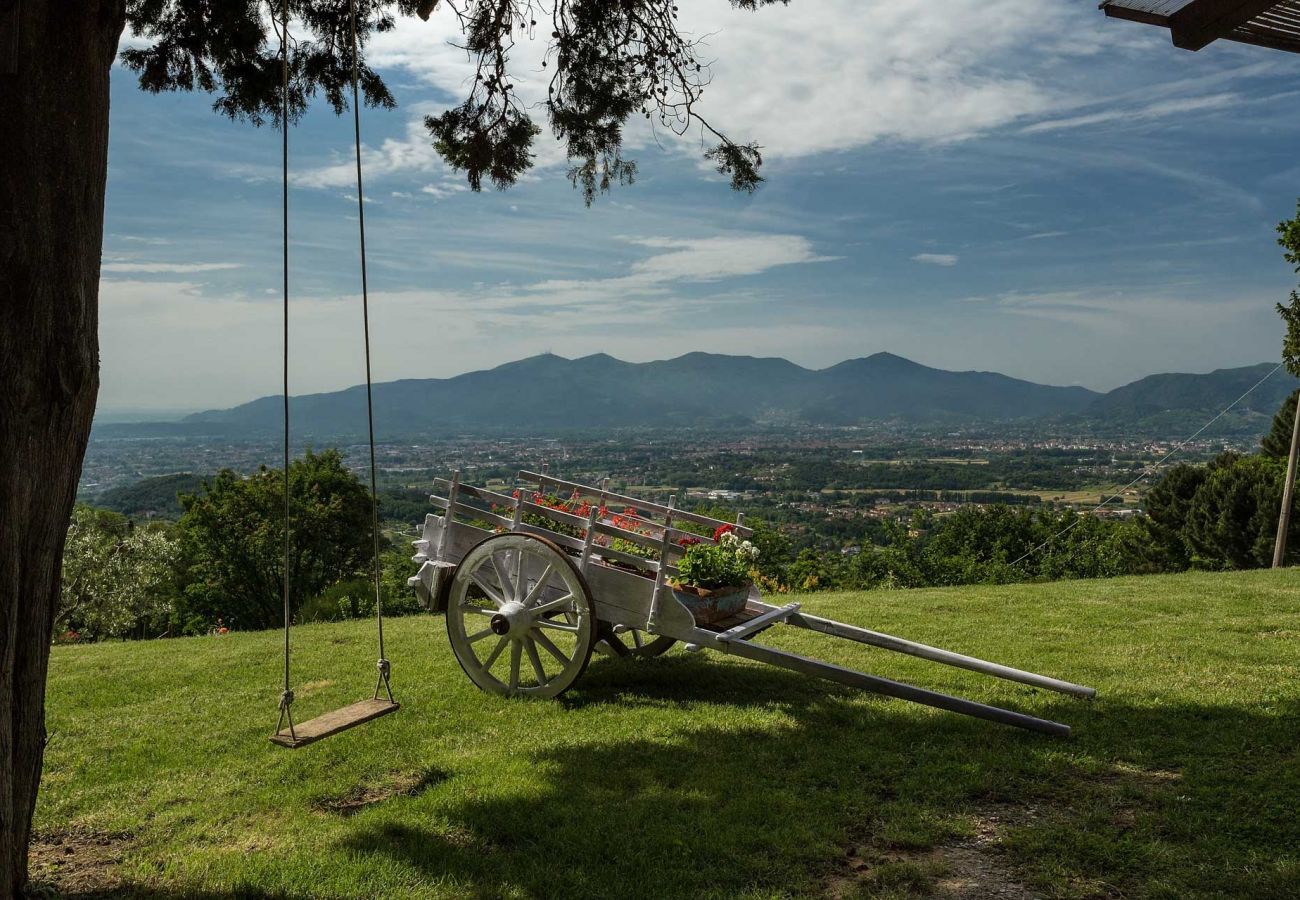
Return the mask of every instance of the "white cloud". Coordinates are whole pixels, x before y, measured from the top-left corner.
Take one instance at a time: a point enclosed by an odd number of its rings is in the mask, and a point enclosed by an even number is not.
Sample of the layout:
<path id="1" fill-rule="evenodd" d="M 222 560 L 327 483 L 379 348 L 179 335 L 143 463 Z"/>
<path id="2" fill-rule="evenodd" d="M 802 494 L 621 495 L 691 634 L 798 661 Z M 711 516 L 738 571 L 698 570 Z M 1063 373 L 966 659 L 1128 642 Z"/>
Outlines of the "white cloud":
<path id="1" fill-rule="evenodd" d="M 1022 132 L 1028 134 L 1060 130 L 1116 122 L 1130 124 L 1191 113 L 1230 108 L 1239 104 L 1242 99 L 1233 93 L 1220 93 L 1208 96 L 1178 98 L 1131 108 L 1109 109 L 1087 114 L 1039 122 L 1023 127 Z"/>
<path id="2" fill-rule="evenodd" d="M 683 322 L 690 321 L 690 330 L 722 327 L 714 313 L 743 309 L 747 320 L 764 301 L 751 293 L 709 293 L 706 287 L 785 266 L 826 261 L 806 238 L 794 235 L 734 234 L 694 241 L 660 237 L 626 238 L 625 245 L 645 255 L 621 264 L 625 274 L 606 278 L 483 284 L 452 290 L 417 289 L 370 292 L 376 380 L 452 374 L 535 354 L 546 346 L 601 346 L 643 358 L 648 354 L 671 355 L 707 345 L 682 346 Z M 225 405 L 278 391 L 281 308 L 273 290 L 266 296 L 214 292 L 209 286 L 190 281 L 122 280 L 101 281 L 104 403 L 131 404 L 143 397 L 186 405 Z M 291 390 L 296 393 L 336 389 L 358 383 L 363 377 L 358 321 L 359 297 L 315 297 L 298 295 L 291 303 Z M 787 330 L 773 325 L 765 345 L 775 348 Z M 438 347 L 436 373 L 423 367 L 432 346 Z M 761 331 L 759 326 L 736 321 L 735 327 Z M 159 387 L 159 371 L 167 371 L 166 388 Z"/>
<path id="3" fill-rule="evenodd" d="M 944 267 L 951 267 L 956 265 L 959 260 L 958 256 L 954 254 L 921 253 L 910 257 L 914 261 L 920 263 L 934 265 Z"/>
<path id="4" fill-rule="evenodd" d="M 722 3 L 683 5 L 682 29 L 702 39 L 701 59 L 712 61 L 712 77 L 699 111 L 738 140 L 757 140 L 768 158 L 778 159 L 859 147 L 887 139 L 927 143 L 959 140 L 1068 105 L 1066 87 L 1027 72 L 1028 57 L 1081 55 L 1097 49 L 1074 28 L 1085 13 L 1057 0 L 801 0 L 797 5 L 744 13 Z M 379 67 L 403 69 L 451 99 L 462 96 L 474 74 L 465 53 L 449 43 L 460 38 L 452 10 L 440 8 L 428 23 L 404 17 L 394 30 L 373 38 L 369 58 Z M 513 82 L 524 103 L 544 101 L 550 73 L 540 66 L 546 40 L 522 40 L 513 52 Z M 563 162 L 563 149 L 545 134 L 538 141 L 538 166 Z M 648 146 L 655 138 L 639 120 L 629 125 L 628 142 L 633 146 Z M 663 142 L 698 155 L 698 139 L 677 141 L 669 133 Z"/>
<path id="5" fill-rule="evenodd" d="M 831 261 L 834 257 L 818 256 L 808 239 L 794 235 L 760 235 L 744 234 L 689 240 L 674 238 L 627 238 L 629 244 L 661 251 L 632 264 L 627 275 L 587 280 L 558 279 L 541 282 L 528 289 L 537 299 L 554 298 L 567 304 L 617 300 L 631 296 L 646 296 L 666 293 L 672 283 L 708 283 L 724 279 L 756 275 L 780 266 Z"/>
<path id="6" fill-rule="evenodd" d="M 432 196 L 438 200 L 453 196 L 458 193 L 466 192 L 470 189 L 464 181 L 445 179 L 438 183 L 429 183 L 420 188 L 421 193 Z"/>
<path id="7" fill-rule="evenodd" d="M 1094 291 L 1076 290 L 1037 293 L 1027 292 L 1008 292 L 995 298 L 994 305 L 1005 314 L 1044 319 L 1102 334 L 1125 335 L 1145 332 L 1150 329 L 1168 329 L 1171 323 L 1192 321 L 1204 326 L 1231 321 L 1250 311 L 1261 309 L 1258 298 L 1194 299 L 1177 293 L 1143 292 L 1098 289 Z"/>
<path id="8" fill-rule="evenodd" d="M 189 274 L 242 268 L 242 263 L 169 263 L 137 262 L 119 259 L 101 264 L 101 271 L 109 273 L 172 274 Z"/>
<path id="9" fill-rule="evenodd" d="M 414 107 L 415 117 L 408 121 L 405 136 L 398 138 L 384 138 L 377 148 L 362 142 L 362 158 L 363 174 L 367 181 L 412 173 L 434 173 L 446 171 L 445 165 L 433 148 L 431 139 L 422 122 L 422 117 L 428 106 L 423 104 Z M 325 189 L 342 188 L 356 188 L 355 147 L 349 143 L 346 152 L 335 152 L 333 162 L 306 168 L 290 168 L 290 183 L 297 187 Z"/>

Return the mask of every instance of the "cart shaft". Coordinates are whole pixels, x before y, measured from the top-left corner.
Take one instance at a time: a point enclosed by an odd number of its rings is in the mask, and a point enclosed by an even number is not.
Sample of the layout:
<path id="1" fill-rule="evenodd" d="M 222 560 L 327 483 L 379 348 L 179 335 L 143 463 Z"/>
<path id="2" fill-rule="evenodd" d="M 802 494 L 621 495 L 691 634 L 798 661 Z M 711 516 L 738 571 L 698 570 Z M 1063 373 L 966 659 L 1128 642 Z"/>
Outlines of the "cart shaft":
<path id="1" fill-rule="evenodd" d="M 1095 689 L 914 642 L 878 632 L 810 615 L 795 613 L 786 620 L 787 624 L 877 647 L 1004 679 L 1085 699 L 1093 699 L 1097 693 Z"/>
<path id="2" fill-rule="evenodd" d="M 742 640 L 725 643 L 725 652 L 792 671 L 815 676 L 834 682 L 861 689 L 1023 729 L 1064 737 L 1070 736 L 1070 728 L 1066 725 L 908 685 L 888 679 L 859 672 L 830 663 L 771 647 Z"/>

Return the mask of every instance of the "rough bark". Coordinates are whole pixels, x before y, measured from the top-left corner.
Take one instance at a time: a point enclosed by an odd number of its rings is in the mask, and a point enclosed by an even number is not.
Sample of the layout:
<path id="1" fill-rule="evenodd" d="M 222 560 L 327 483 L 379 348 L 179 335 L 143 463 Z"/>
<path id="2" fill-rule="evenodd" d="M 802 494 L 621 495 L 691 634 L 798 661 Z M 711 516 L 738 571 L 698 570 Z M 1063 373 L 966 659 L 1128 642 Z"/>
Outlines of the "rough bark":
<path id="1" fill-rule="evenodd" d="M 107 164 L 109 72 L 124 24 L 124 0 L 0 0 L 0 897 L 17 896 L 25 889 L 28 845 L 45 744 L 44 698 L 53 614 L 59 590 L 60 560 L 98 390 L 97 300 Z"/>

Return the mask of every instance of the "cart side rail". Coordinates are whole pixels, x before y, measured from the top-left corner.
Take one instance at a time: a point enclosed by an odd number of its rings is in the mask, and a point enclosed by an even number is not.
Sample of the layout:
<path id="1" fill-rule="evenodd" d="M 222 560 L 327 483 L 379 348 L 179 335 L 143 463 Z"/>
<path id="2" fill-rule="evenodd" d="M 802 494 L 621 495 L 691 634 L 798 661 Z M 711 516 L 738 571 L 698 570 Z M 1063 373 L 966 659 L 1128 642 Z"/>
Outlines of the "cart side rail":
<path id="1" fill-rule="evenodd" d="M 553 523 L 584 531 L 588 528 L 588 519 L 528 500 L 531 494 L 522 492 L 516 497 L 443 479 L 434 479 L 435 490 L 445 491 L 448 496 L 430 495 L 430 502 L 434 507 L 445 511 L 452 509 L 451 518 L 485 522 L 494 527 L 546 537 L 563 548 L 581 554 L 586 546 L 582 539 L 545 526 L 522 520 L 524 514 L 530 514 Z M 660 560 L 648 558 L 598 543 L 593 543 L 590 554 L 606 561 L 631 566 L 653 577 L 660 571 Z M 619 538 L 657 552 L 661 550 L 663 529 L 659 526 L 659 537 L 619 527 L 608 521 L 597 521 L 591 526 L 595 534 L 611 538 Z M 664 567 L 664 574 L 675 578 L 678 570 L 674 564 L 685 550 L 674 541 L 689 534 L 669 528 L 668 562 Z"/>
<path id="2" fill-rule="evenodd" d="M 553 488 L 569 496 L 576 492 L 579 498 L 603 505 L 623 505 L 635 507 L 639 517 L 649 525 L 660 528 L 667 522 L 675 520 L 686 521 L 707 527 L 712 531 L 730 525 L 741 538 L 752 537 L 753 531 L 744 524 L 740 516 L 736 522 L 729 522 L 685 510 L 648 501 L 591 486 L 556 478 L 547 474 L 523 470 L 517 474 L 520 482 L 537 485 L 542 492 Z"/>

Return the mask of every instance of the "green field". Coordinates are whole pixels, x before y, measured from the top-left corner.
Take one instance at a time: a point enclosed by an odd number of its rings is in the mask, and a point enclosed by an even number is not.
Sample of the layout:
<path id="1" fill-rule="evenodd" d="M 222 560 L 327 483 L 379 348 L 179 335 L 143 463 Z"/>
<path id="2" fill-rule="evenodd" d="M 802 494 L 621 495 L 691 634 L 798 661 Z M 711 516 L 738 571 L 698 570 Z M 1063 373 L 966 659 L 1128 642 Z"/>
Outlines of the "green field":
<path id="1" fill-rule="evenodd" d="M 596 661 L 563 702 L 506 701 L 471 687 L 448 650 L 440 618 L 392 620 L 387 630 L 401 712 L 306 749 L 288 752 L 266 742 L 276 717 L 280 636 L 274 633 L 54 648 L 48 707 L 51 732 L 32 871 L 46 892 L 78 895 L 338 897 L 784 897 L 1300 897 L 1300 572 L 1251 573 L 807 597 L 804 606 L 819 613 L 1095 686 L 1099 700 L 1080 702 L 877 650 L 778 629 L 770 640 L 881 674 L 1070 722 L 1074 737 L 1054 739 L 869 695 L 717 655 L 673 654 L 653 662 Z M 294 632 L 300 717 L 357 699 L 373 685 L 373 626 L 356 624 L 306 626 Z"/>

